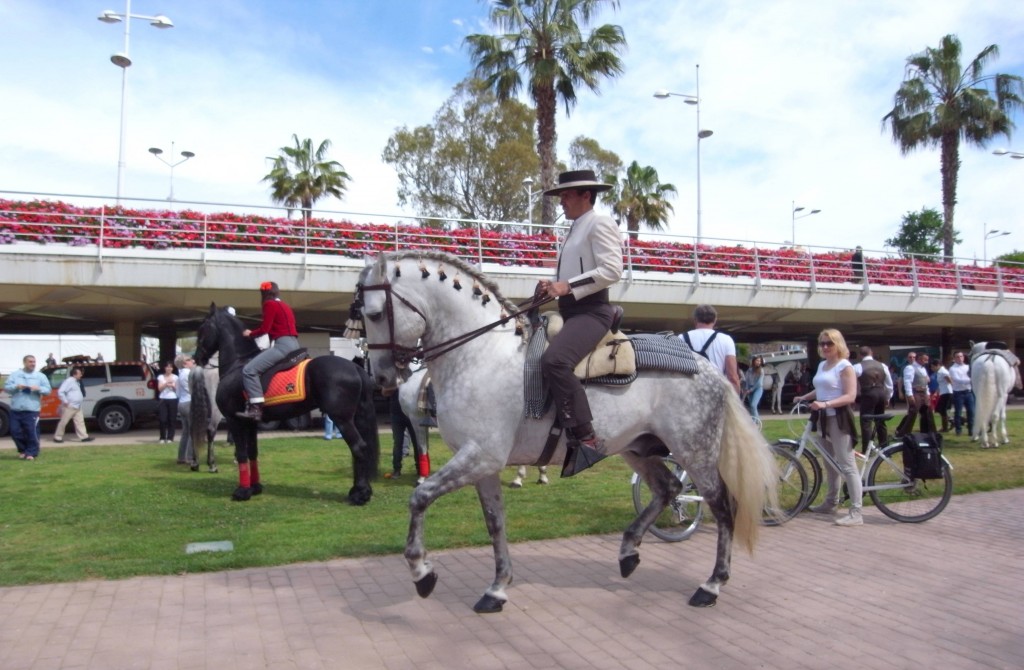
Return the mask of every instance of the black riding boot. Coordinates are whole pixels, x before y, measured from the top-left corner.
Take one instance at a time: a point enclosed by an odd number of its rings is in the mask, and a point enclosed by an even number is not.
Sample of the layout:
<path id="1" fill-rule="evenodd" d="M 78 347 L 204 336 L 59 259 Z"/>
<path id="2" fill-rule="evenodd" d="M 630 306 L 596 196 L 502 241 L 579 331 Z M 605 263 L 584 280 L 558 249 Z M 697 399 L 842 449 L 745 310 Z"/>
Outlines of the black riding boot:
<path id="1" fill-rule="evenodd" d="M 245 411 L 236 412 L 237 417 L 258 422 L 262 420 L 262 404 L 249 404 Z"/>

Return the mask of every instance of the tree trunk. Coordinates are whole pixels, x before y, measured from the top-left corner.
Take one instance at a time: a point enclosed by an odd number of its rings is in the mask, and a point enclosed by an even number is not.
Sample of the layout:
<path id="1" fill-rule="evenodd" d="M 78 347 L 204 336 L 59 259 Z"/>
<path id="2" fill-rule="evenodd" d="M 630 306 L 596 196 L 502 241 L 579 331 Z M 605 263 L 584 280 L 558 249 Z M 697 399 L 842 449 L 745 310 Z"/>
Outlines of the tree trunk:
<path id="1" fill-rule="evenodd" d="M 944 261 L 952 263 L 954 248 L 954 213 L 956 202 L 956 192 L 960 162 L 958 154 L 959 136 L 955 131 L 944 134 L 941 138 L 941 173 L 944 222 L 942 232 Z"/>
<path id="2" fill-rule="evenodd" d="M 557 137 L 555 128 L 556 98 L 553 86 L 540 86 L 535 93 L 538 139 L 537 148 L 540 160 L 541 174 L 541 191 L 553 188 L 556 184 L 556 141 Z M 556 199 L 542 196 L 542 223 L 546 226 L 553 226 L 557 215 L 556 206 Z"/>

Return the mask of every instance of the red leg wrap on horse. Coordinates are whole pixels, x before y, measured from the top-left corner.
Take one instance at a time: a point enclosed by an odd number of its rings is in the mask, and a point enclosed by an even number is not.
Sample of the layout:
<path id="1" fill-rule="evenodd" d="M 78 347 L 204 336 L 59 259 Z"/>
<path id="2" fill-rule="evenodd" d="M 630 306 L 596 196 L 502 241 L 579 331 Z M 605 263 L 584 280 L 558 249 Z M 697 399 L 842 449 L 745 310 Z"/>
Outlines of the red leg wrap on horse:
<path id="1" fill-rule="evenodd" d="M 430 476 L 430 465 L 429 454 L 423 453 L 417 459 L 417 468 L 418 476 L 425 477 Z"/>
<path id="2" fill-rule="evenodd" d="M 239 475 L 239 486 L 247 488 L 251 486 L 250 465 L 247 461 L 246 463 L 238 463 Z"/>
<path id="3" fill-rule="evenodd" d="M 254 485 L 259 483 L 260 481 L 258 462 L 256 459 L 250 459 L 249 463 L 251 482 Z"/>

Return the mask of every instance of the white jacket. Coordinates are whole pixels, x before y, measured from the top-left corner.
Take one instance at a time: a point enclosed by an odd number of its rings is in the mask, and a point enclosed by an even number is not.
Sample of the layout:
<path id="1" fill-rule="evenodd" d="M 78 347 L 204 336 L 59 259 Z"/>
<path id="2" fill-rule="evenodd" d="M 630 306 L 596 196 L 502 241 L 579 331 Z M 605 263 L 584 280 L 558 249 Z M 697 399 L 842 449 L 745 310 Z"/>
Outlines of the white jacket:
<path id="1" fill-rule="evenodd" d="M 559 253 L 556 281 L 566 281 L 570 284 L 572 295 L 578 300 L 612 286 L 620 280 L 623 271 L 621 239 L 618 228 L 613 219 L 590 210 L 574 221 Z"/>

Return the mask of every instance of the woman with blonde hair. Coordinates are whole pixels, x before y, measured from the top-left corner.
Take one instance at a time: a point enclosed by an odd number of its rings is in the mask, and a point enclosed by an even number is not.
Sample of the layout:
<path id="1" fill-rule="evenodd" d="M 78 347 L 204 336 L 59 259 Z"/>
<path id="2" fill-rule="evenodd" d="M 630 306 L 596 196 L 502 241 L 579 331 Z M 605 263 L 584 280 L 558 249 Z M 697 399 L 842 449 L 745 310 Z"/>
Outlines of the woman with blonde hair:
<path id="1" fill-rule="evenodd" d="M 862 483 L 857 470 L 853 447 L 857 440 L 856 426 L 852 406 L 856 399 L 857 383 L 855 371 L 849 360 L 849 350 L 841 333 L 835 329 L 825 329 L 818 335 L 818 351 L 822 359 L 813 380 L 813 390 L 797 399 L 801 401 L 813 400 L 810 406 L 812 412 L 817 412 L 819 430 L 822 436 L 822 447 L 832 455 L 840 466 L 840 471 L 836 472 L 832 467 L 827 467 L 827 491 L 823 504 L 810 508 L 810 512 L 833 514 L 837 511 L 839 499 L 838 479 L 841 475 L 849 493 L 851 505 L 849 513 L 835 521 L 837 526 L 862 526 Z"/>

